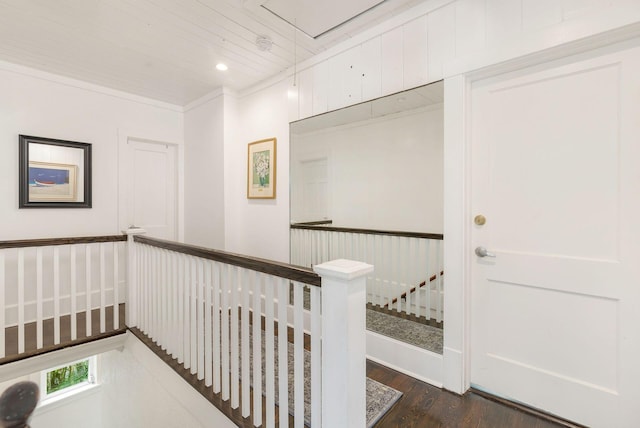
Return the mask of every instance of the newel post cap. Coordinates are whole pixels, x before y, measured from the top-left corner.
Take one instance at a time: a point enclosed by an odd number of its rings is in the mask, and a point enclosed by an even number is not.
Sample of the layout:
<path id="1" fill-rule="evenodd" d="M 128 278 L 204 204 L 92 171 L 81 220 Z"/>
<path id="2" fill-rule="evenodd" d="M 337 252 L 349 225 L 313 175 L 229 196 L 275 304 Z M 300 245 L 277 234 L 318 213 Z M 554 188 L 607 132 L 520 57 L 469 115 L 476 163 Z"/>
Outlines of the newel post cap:
<path id="1" fill-rule="evenodd" d="M 373 271 L 375 267 L 366 263 L 343 259 L 338 259 L 313 266 L 313 270 L 321 276 L 323 277 L 349 281 L 363 276 Z"/>
<path id="2" fill-rule="evenodd" d="M 142 228 L 138 227 L 132 225 L 127 229 L 123 231 L 124 234 L 129 235 L 137 235 L 146 233 L 146 230 Z"/>

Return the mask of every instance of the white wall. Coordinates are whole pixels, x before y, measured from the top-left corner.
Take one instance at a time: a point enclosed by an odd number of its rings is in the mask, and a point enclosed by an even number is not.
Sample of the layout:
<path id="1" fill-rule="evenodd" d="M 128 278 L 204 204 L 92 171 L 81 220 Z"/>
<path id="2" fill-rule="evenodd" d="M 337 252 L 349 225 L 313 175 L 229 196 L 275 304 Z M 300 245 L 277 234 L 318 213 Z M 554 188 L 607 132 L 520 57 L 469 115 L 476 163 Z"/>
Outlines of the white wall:
<path id="1" fill-rule="evenodd" d="M 194 102 L 191 106 L 186 106 L 184 115 L 185 167 L 185 243 L 220 249 L 224 248 L 224 131 L 224 109 L 225 97 L 221 91 L 204 100 Z"/>
<path id="2" fill-rule="evenodd" d="M 118 220 L 118 134 L 121 129 L 134 130 L 139 138 L 148 134 L 166 136 L 165 141 L 183 141 L 183 116 L 181 108 L 69 79 L 6 63 L 0 61 L 0 196 L 0 240 L 109 234 L 119 233 Z M 93 209 L 18 209 L 18 138 L 20 134 L 91 143 L 93 159 Z"/>
<path id="3" fill-rule="evenodd" d="M 233 428 L 234 424 L 134 336 L 129 334 L 123 352 L 111 351 L 102 355 L 102 421 L 104 427 L 120 427 L 137 428 L 160 427 L 167 428 L 200 427 Z"/>
<path id="4" fill-rule="evenodd" d="M 225 140 L 225 246 L 228 251 L 281 261 L 289 262 L 289 244 L 288 240 L 289 222 L 289 146 L 288 85 L 285 80 L 256 93 L 238 100 L 237 109 L 224 110 L 230 115 L 225 119 L 236 123 L 236 133 Z M 247 145 L 251 142 L 272 137 L 277 138 L 276 161 L 276 199 L 247 199 Z"/>
<path id="5" fill-rule="evenodd" d="M 443 110 L 441 104 L 433 108 L 424 108 L 318 131 L 292 136 L 292 161 L 301 161 L 322 153 L 329 158 L 329 214 L 334 226 L 435 233 L 443 233 Z M 295 198 L 292 202 L 292 220 L 297 219 L 295 212 L 302 213 L 302 208 L 295 205 L 302 203 L 302 198 Z M 291 165 L 292 174 L 300 171 L 297 165 Z M 292 186 L 302 180 L 292 178 Z"/>
<path id="6" fill-rule="evenodd" d="M 99 387 L 93 390 L 87 391 L 76 397 L 69 398 L 66 402 L 60 402 L 37 408 L 33 414 L 30 424 L 31 428 L 45 428 L 54 427 L 77 428 L 101 428 L 111 426 L 104 423 L 104 411 L 101 405 L 102 391 Z"/>

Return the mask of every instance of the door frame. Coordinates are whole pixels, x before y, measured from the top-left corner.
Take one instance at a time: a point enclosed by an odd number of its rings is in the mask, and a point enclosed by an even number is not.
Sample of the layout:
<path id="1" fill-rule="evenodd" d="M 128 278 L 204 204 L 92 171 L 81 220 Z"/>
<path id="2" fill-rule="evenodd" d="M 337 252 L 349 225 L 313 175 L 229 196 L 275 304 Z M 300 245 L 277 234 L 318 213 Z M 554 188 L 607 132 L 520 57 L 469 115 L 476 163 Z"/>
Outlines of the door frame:
<path id="1" fill-rule="evenodd" d="M 127 218 L 127 186 L 126 167 L 128 148 L 128 141 L 133 141 L 152 144 L 169 145 L 175 147 L 176 151 L 176 217 L 177 239 L 180 243 L 184 241 L 184 144 L 180 141 L 172 141 L 166 140 L 166 137 L 161 135 L 153 135 L 149 132 L 136 132 L 126 129 L 118 129 L 118 221 L 118 229 L 124 232 L 129 226 Z"/>
<path id="2" fill-rule="evenodd" d="M 471 193 L 471 86 L 478 81 L 537 66 L 544 67 L 547 63 L 572 56 L 592 57 L 628 48 L 640 46 L 640 22 L 626 27 L 609 31 L 498 63 L 445 76 L 444 121 L 444 232 L 445 237 L 444 254 L 444 268 L 446 272 L 447 290 L 444 306 L 444 323 L 446 327 L 444 338 L 443 357 L 443 388 L 461 395 L 471 386 L 471 292 L 473 279 L 471 273 L 473 259 L 471 240 L 472 230 Z"/>

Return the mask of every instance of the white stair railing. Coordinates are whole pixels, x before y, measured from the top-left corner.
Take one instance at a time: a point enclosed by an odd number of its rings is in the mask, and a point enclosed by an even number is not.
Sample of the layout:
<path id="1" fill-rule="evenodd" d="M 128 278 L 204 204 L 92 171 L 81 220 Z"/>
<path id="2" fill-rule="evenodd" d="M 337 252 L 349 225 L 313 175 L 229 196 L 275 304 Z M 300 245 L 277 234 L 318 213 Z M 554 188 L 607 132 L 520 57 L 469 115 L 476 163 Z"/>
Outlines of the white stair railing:
<path id="1" fill-rule="evenodd" d="M 357 262 L 341 261 L 316 267 L 322 278 L 309 269 L 141 236 L 139 230 L 129 230 L 129 301 L 127 323 L 149 337 L 224 400 L 229 402 L 232 409 L 240 408 L 243 418 L 251 416 L 255 426 L 289 426 L 289 413 L 293 415 L 294 427 L 348 427 L 365 426 L 365 276 L 373 267 Z M 289 384 L 290 365 L 293 370 L 293 386 Z M 330 316 L 322 317 L 322 308 L 328 308 Z M 305 336 L 309 339 L 310 349 L 305 349 Z M 279 406 L 279 420 L 275 416 L 275 405 Z M 305 390 L 311 399 L 305 404 Z M 263 421 L 263 394 L 265 417 Z"/>
<path id="2" fill-rule="evenodd" d="M 119 307 L 124 301 L 124 294 L 119 290 L 124 289 L 125 272 L 122 268 L 125 260 L 125 235 L 24 240 L 0 242 L 0 353 L 0 359 L 18 359 L 25 353 L 32 355 L 80 340 L 100 335 L 123 327 L 124 323 L 119 314 Z M 10 344 L 11 349 L 6 348 L 7 332 L 17 339 Z M 113 324 L 107 325 L 107 312 L 112 312 Z M 44 334 L 50 323 L 52 327 L 53 337 Z M 91 319 L 96 316 L 97 324 Z"/>
<path id="3" fill-rule="evenodd" d="M 76 343 L 124 332 L 119 308 L 124 302 L 126 325 L 145 334 L 235 409 L 240 408 L 243 417 L 251 417 L 255 426 L 289 426 L 289 414 L 293 415 L 294 427 L 365 427 L 365 277 L 372 272 L 372 266 L 347 260 L 339 260 L 315 266 L 317 272 L 290 265 L 144 237 L 142 229 L 128 229 L 127 235 L 0 242 L 0 360 L 6 362 Z M 15 330 L 16 339 L 10 356 L 5 348 L 6 332 Z M 53 338 L 44 335 L 49 323 L 53 326 Z M 107 323 L 109 310 L 113 310 L 113 324 Z M 276 404 L 281 410 L 277 421 L 275 414 Z M 31 341 L 36 349 L 26 349 Z"/>
<path id="4" fill-rule="evenodd" d="M 367 276 L 367 302 L 377 306 L 441 322 L 443 318 L 444 289 L 443 274 L 443 236 L 438 234 L 342 228 L 329 225 L 307 224 L 292 224 L 291 229 L 291 264 L 309 267 L 328 261 L 341 258 L 360 261 L 376 266 L 375 274 Z"/>

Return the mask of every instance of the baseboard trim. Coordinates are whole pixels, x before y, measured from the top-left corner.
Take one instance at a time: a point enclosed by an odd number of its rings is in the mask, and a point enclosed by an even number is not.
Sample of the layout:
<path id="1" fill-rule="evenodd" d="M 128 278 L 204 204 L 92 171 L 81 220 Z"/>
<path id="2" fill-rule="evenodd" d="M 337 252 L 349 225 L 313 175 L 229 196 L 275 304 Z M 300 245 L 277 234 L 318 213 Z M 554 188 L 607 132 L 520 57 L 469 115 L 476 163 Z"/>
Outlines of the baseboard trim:
<path id="1" fill-rule="evenodd" d="M 543 411 L 527 405 L 509 400 L 472 387 L 469 392 L 498 403 L 526 413 L 540 418 L 546 421 L 560 425 L 567 428 L 588 428 L 588 427 Z"/>

